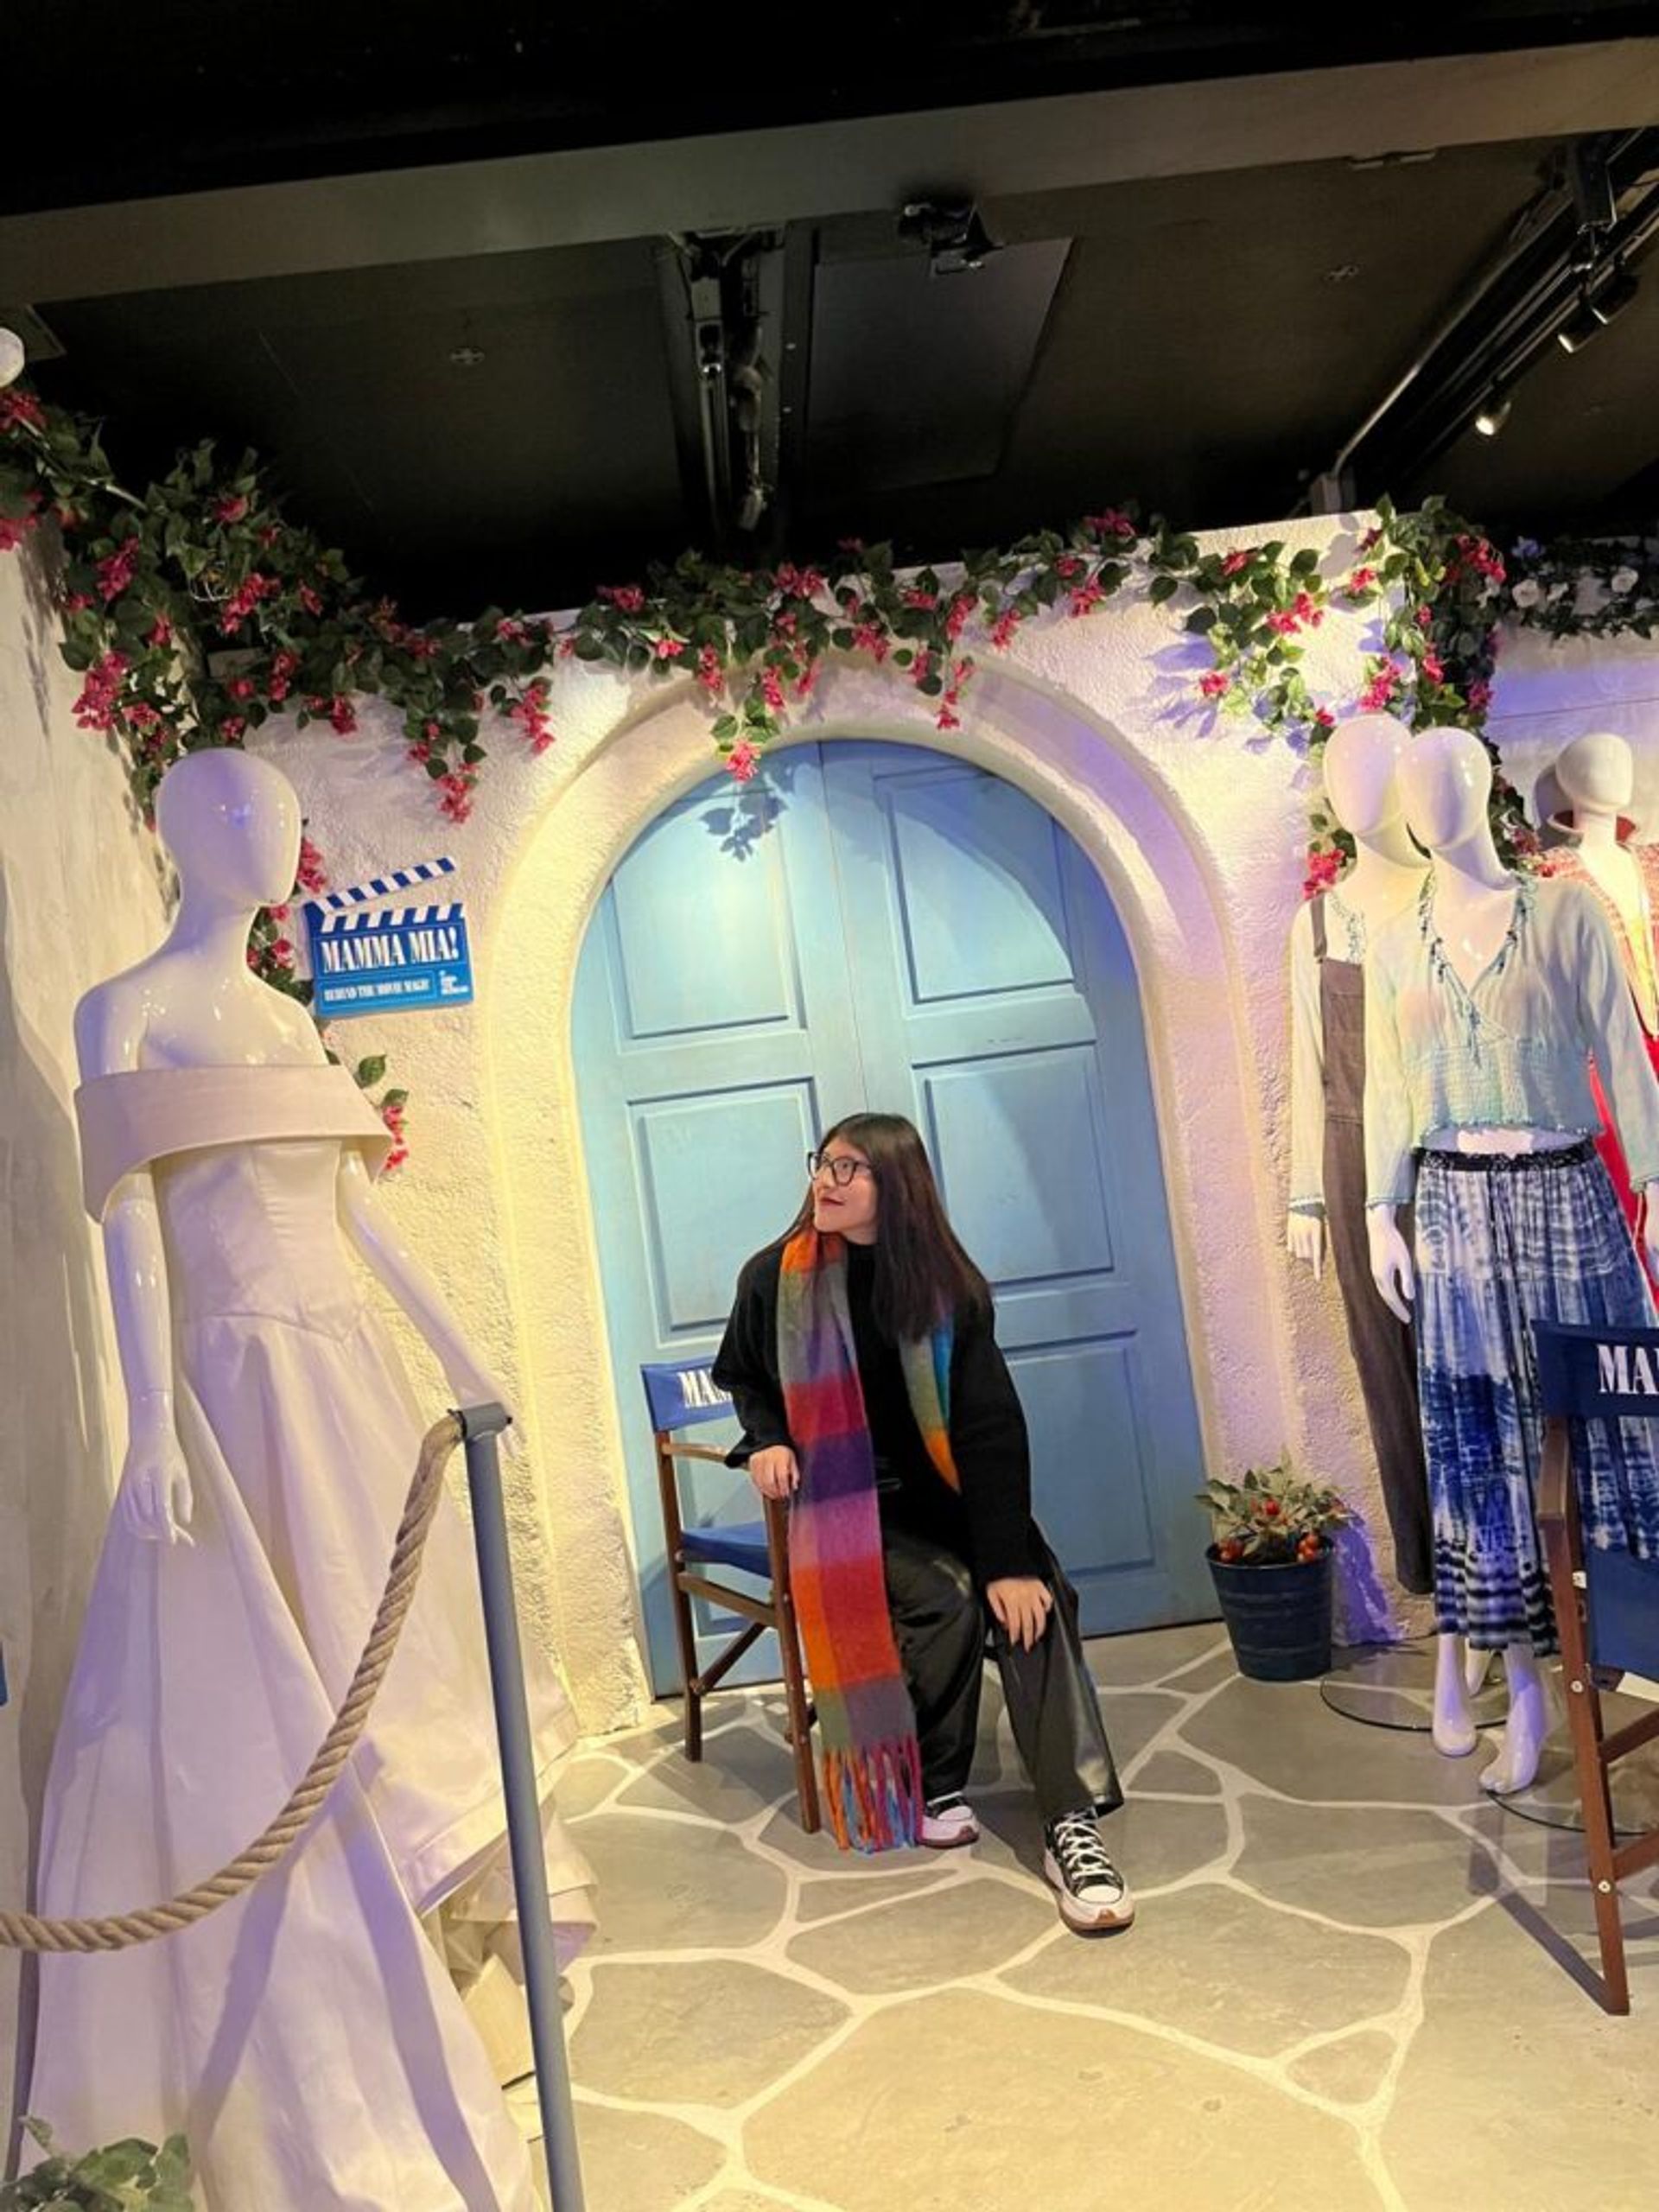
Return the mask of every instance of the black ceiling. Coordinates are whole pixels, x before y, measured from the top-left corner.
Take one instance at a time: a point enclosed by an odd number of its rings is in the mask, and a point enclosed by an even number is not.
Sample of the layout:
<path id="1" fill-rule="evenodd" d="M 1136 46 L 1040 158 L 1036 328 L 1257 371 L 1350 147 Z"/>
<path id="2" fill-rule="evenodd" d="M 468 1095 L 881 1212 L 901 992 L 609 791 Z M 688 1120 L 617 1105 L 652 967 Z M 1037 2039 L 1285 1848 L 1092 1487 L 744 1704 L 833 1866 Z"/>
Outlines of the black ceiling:
<path id="1" fill-rule="evenodd" d="M 852 531 L 937 557 L 1130 496 L 1196 527 L 1289 512 L 1414 364 L 1420 367 L 1321 498 L 1442 489 L 1483 519 L 1554 524 L 1650 520 L 1659 447 L 1659 259 L 1628 308 L 1570 359 L 1550 335 L 1574 301 L 1566 262 L 1582 217 L 1564 185 L 1570 145 L 1610 158 L 1618 226 L 1597 242 L 1638 273 L 1659 203 L 1659 50 L 1649 9 L 1450 8 L 1409 33 L 1419 10 L 1371 9 L 1356 30 L 1324 34 L 1282 11 L 1158 4 L 898 8 L 883 20 L 639 4 L 552 29 L 493 9 L 213 10 L 173 0 L 160 37 L 144 11 L 56 7 L 10 34 L 46 82 L 78 32 L 92 54 L 73 124 L 35 102 L 0 187 L 0 315 L 60 355 L 35 362 L 41 390 L 105 415 L 118 467 L 135 478 L 203 434 L 265 452 L 303 515 L 415 613 L 566 604 L 691 542 L 804 557 Z M 768 504 L 752 533 L 734 523 L 745 472 L 724 401 L 710 442 L 697 344 L 719 343 L 732 391 L 751 335 L 763 365 L 755 402 Z M 898 210 L 917 197 L 975 199 L 994 251 L 977 270 L 937 275 Z M 1494 376 L 1514 393 L 1503 435 L 1480 439 L 1465 425 Z M 688 291 L 689 231 L 701 235 L 704 293 Z"/>

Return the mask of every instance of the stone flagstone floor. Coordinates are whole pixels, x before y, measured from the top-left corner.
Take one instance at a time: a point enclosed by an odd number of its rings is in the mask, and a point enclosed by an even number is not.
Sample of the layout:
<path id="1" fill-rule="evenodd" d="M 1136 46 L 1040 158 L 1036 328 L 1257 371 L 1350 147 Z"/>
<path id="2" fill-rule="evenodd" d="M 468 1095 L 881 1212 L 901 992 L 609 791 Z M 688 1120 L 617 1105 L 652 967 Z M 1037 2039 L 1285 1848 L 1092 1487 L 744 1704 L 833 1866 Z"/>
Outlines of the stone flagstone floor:
<path id="1" fill-rule="evenodd" d="M 1627 1891 L 1634 2015 L 1610 2020 L 1573 1974 L 1593 1925 L 1578 1838 L 1532 1826 L 1484 1800 L 1475 1777 L 1485 1755 L 1446 1763 L 1421 1737 L 1359 1726 L 1327 1709 L 1313 1684 L 1268 1688 L 1237 1677 L 1221 1629 L 1207 1625 L 1097 1642 L 1089 1648 L 1130 1802 L 1107 1827 L 1141 1908 L 1132 1930 L 1087 1942 L 1062 1929 L 1039 1873 L 1040 1837 L 990 1679 L 972 1794 L 987 1832 L 972 1852 L 854 1859 L 797 1827 L 774 1696 L 738 1692 L 718 1702 L 702 1767 L 683 1761 L 677 1713 L 640 1732 L 591 1745 L 570 1766 L 561 1799 L 600 1875 L 602 1933 L 574 1971 L 568 2024 L 589 2212 L 1650 2212 L 1659 2192 L 1659 1889 Z"/>

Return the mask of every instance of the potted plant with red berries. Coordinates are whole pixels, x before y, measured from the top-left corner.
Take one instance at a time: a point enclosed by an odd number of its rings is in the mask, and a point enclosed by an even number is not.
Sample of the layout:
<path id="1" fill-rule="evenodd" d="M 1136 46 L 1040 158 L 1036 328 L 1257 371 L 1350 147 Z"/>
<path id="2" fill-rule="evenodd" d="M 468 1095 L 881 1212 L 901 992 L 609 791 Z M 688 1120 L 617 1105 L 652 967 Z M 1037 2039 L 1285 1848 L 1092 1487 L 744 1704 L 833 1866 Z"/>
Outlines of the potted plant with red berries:
<path id="1" fill-rule="evenodd" d="M 1211 1512 L 1215 1540 L 1205 1553 L 1240 1671 L 1252 1679 L 1280 1682 L 1322 1675 L 1332 1666 L 1332 1536 L 1353 1516 L 1339 1495 L 1331 1488 L 1297 1480 L 1283 1461 L 1263 1470 L 1248 1470 L 1237 1484 L 1211 1480 L 1198 1497 Z"/>

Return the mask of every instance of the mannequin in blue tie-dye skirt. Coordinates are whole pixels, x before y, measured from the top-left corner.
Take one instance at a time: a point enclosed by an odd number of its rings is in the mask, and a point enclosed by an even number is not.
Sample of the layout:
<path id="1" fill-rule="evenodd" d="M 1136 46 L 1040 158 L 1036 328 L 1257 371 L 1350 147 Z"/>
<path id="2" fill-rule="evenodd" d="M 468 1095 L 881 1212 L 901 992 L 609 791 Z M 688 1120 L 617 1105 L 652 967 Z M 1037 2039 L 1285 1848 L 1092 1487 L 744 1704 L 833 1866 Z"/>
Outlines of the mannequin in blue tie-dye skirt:
<path id="1" fill-rule="evenodd" d="M 1369 1236 L 1377 1291 L 1402 1319 L 1414 1299 L 1421 1399 L 1434 1530 L 1434 1590 L 1439 1643 L 1433 1741 L 1447 1755 L 1466 1755 L 1476 1741 L 1465 1681 L 1464 1648 L 1505 1652 L 1510 1711 L 1499 1752 L 1480 1778 L 1494 1792 L 1518 1790 L 1534 1779 L 1548 1720 L 1539 1657 L 1556 1649 L 1556 1632 L 1534 1510 L 1542 1430 L 1530 1325 L 1539 1319 L 1632 1326 L 1655 1320 L 1647 1281 L 1611 1181 L 1592 1146 L 1600 1125 L 1590 1081 L 1592 1055 L 1637 1185 L 1649 1189 L 1648 1243 L 1659 1258 L 1659 1095 L 1606 918 L 1585 886 L 1516 876 L 1500 862 L 1488 822 L 1491 758 L 1473 734 L 1448 728 L 1422 734 L 1401 764 L 1400 781 L 1412 830 L 1434 860 L 1415 907 L 1375 935 L 1368 950 L 1365 1120 Z M 1659 1461 L 1648 1425 L 1618 1421 L 1590 1427 L 1577 1471 L 1587 1541 L 1659 1559 Z M 1415 1198 L 1414 1251 L 1395 1225 L 1395 1208 Z"/>

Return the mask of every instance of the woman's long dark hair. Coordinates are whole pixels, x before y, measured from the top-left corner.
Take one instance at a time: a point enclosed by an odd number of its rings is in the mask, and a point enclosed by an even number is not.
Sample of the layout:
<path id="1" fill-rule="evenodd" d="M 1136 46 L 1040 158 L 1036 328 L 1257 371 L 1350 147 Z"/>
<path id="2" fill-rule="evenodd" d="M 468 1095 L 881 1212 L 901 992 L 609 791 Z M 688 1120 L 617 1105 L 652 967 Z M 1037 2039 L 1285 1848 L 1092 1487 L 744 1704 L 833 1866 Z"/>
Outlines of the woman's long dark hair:
<path id="1" fill-rule="evenodd" d="M 895 1114 L 862 1113 L 843 1117 L 820 1138 L 820 1153 L 838 1137 L 863 1153 L 874 1170 L 879 1198 L 878 1233 L 873 1249 L 872 1309 L 876 1325 L 889 1339 L 902 1343 L 925 1338 L 941 1321 L 964 1313 L 988 1315 L 992 1300 L 986 1280 L 962 1246 L 950 1227 L 921 1136 L 910 1121 Z M 810 1190 L 788 1235 L 812 1223 L 813 1194 Z"/>

